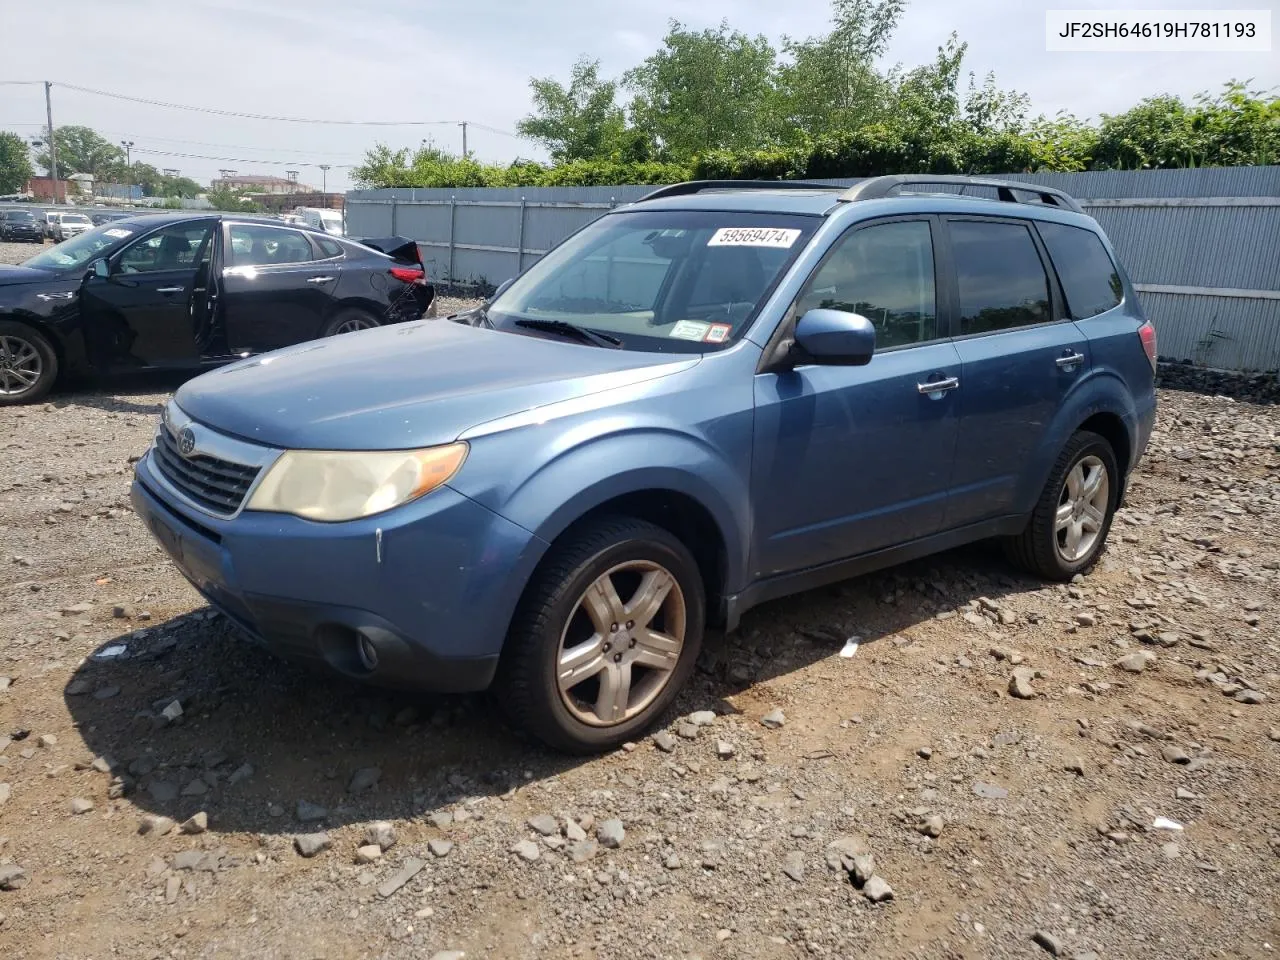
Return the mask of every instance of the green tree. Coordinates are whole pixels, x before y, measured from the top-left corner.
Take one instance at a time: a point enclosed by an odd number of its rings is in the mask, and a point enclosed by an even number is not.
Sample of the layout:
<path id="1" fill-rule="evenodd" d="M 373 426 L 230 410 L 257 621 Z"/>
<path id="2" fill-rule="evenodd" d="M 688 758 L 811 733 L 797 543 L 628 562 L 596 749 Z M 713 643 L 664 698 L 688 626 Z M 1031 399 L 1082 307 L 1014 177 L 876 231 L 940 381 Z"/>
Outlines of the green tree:
<path id="1" fill-rule="evenodd" d="M 261 204 L 249 199 L 243 199 L 233 191 L 222 189 L 209 192 L 207 196 L 213 208 L 218 211 L 235 212 L 262 212 L 263 208 Z"/>
<path id="2" fill-rule="evenodd" d="M 89 173 L 99 181 L 112 170 L 123 165 L 125 152 L 90 128 L 83 126 L 70 125 L 55 128 L 55 137 L 59 177 L 77 173 Z M 47 145 L 37 156 L 37 162 L 46 170 L 50 169 L 49 151 Z"/>
<path id="3" fill-rule="evenodd" d="M 635 94 L 630 106 L 632 124 L 656 145 L 660 156 L 681 160 L 715 148 L 753 149 L 765 139 L 770 125 L 765 106 L 771 98 L 776 52 L 764 36 L 753 38 L 730 28 L 726 20 L 716 30 L 691 31 L 672 19 L 662 48 L 626 74 L 623 82 Z"/>
<path id="4" fill-rule="evenodd" d="M 22 192 L 34 173 L 29 157 L 26 143 L 20 135 L 9 132 L 0 132 L 0 194 L 10 194 Z"/>
<path id="5" fill-rule="evenodd" d="M 1092 166 L 1103 169 L 1133 169 L 1188 166 L 1197 163 L 1198 148 L 1190 110 L 1180 98 L 1170 95 L 1148 97 L 1120 115 L 1103 115 Z"/>
<path id="6" fill-rule="evenodd" d="M 776 135 L 785 142 L 883 120 L 888 110 L 890 83 L 876 68 L 876 60 L 883 54 L 907 4 L 905 0 L 832 0 L 832 30 L 827 34 L 802 40 L 784 39 L 783 51 L 789 59 L 777 71 L 772 112 Z"/>
<path id="7" fill-rule="evenodd" d="M 530 79 L 534 112 L 520 121 L 517 127 L 519 133 L 546 146 L 556 162 L 606 156 L 622 149 L 624 144 L 625 112 L 616 102 L 617 83 L 600 78 L 600 62 L 583 56 L 573 65 L 568 88 L 551 77 Z"/>

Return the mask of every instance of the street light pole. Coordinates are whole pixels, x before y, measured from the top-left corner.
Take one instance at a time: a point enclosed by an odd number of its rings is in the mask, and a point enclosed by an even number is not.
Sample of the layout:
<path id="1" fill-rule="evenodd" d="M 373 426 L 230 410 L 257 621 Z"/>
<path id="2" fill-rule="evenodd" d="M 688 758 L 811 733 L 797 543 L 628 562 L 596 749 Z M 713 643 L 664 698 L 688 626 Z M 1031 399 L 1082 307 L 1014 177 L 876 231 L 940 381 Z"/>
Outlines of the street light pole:
<path id="1" fill-rule="evenodd" d="M 126 151 L 126 169 L 129 181 L 126 185 L 128 194 L 128 199 L 132 201 L 132 186 L 133 174 L 131 162 L 131 149 L 135 142 L 128 140 L 119 141 Z"/>
<path id="2" fill-rule="evenodd" d="M 328 164 L 320 164 L 319 168 L 322 172 L 322 195 L 327 195 L 327 172 L 332 166 Z"/>

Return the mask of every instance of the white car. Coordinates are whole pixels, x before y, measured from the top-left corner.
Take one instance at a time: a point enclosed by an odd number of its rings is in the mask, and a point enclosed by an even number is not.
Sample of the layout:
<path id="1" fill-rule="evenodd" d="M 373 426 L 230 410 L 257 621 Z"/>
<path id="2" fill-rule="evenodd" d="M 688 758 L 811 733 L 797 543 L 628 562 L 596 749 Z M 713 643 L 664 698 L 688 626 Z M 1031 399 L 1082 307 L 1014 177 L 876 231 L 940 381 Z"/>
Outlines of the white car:
<path id="1" fill-rule="evenodd" d="M 294 209 L 293 214 L 301 218 L 306 225 L 316 229 L 322 230 L 332 235 L 341 236 L 345 235 L 342 211 L 320 208 L 299 206 Z"/>
<path id="2" fill-rule="evenodd" d="M 61 242 L 93 228 L 93 224 L 87 215 L 75 213 L 63 213 L 58 215 L 52 224 L 52 233 L 54 241 Z"/>

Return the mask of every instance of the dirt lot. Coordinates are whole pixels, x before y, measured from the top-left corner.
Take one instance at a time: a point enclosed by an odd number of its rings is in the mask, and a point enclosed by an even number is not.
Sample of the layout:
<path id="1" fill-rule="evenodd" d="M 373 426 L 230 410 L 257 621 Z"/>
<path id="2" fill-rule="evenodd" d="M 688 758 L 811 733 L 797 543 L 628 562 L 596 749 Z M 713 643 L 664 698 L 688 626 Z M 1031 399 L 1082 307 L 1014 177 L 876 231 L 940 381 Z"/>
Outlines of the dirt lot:
<path id="1" fill-rule="evenodd" d="M 239 637 L 176 573 L 127 507 L 130 461 L 145 449 L 172 379 L 147 379 L 54 395 L 50 404 L 0 411 L 0 887 L 0 956 L 18 958 L 425 958 L 456 949 L 470 958 L 1271 957 L 1280 941 L 1280 590 L 1280 408 L 1163 390 L 1159 428 L 1099 569 L 1075 585 L 1047 587 L 1013 573 L 996 551 L 982 545 L 767 606 L 748 615 L 739 633 L 714 640 L 663 734 L 596 760 L 568 760 L 521 741 L 485 698 L 412 698 L 373 691 L 285 666 Z M 894 899 L 872 904 L 853 874 L 868 869 L 892 888 Z M 837 654 L 853 635 L 862 639 L 852 659 Z M 1010 694 L 1015 668 L 1029 689 Z M 781 708 L 782 727 L 761 723 Z"/>

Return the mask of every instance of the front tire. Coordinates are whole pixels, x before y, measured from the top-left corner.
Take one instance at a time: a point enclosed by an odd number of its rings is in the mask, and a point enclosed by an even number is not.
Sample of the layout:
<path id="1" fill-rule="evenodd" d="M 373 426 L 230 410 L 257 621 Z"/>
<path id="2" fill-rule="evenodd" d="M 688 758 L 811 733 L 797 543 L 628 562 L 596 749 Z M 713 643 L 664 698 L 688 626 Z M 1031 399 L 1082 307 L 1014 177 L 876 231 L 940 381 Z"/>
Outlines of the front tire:
<path id="1" fill-rule="evenodd" d="M 554 748 L 574 755 L 605 751 L 634 738 L 663 714 L 690 676 L 700 648 L 705 622 L 705 592 L 697 564 L 687 547 L 665 529 L 635 518 L 613 517 L 592 523 L 553 548 L 530 582 L 514 617 L 499 673 L 499 689 L 511 722 Z"/>
<path id="2" fill-rule="evenodd" d="M 34 402 L 48 393 L 58 376 L 58 357 L 50 342 L 35 329 L 13 321 L 0 321 L 0 407 Z"/>
<path id="3" fill-rule="evenodd" d="M 1022 533 L 1006 541 L 1007 551 L 1016 564 L 1047 580 L 1066 581 L 1092 567 L 1103 551 L 1119 500 L 1122 484 L 1116 457 L 1110 443 L 1100 435 L 1087 431 L 1078 431 L 1070 438 L 1058 458 L 1026 527 Z"/>

